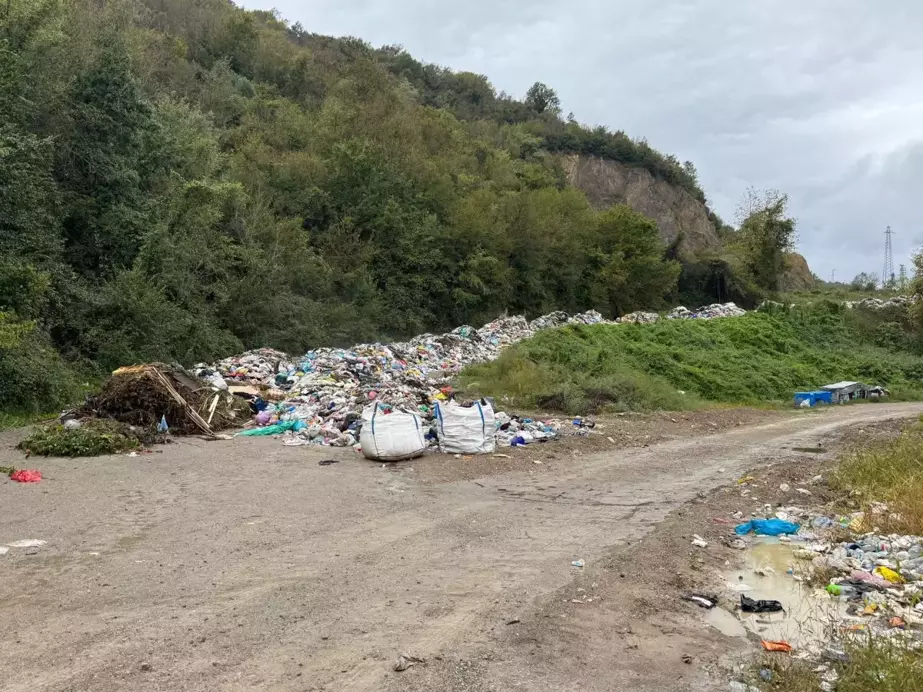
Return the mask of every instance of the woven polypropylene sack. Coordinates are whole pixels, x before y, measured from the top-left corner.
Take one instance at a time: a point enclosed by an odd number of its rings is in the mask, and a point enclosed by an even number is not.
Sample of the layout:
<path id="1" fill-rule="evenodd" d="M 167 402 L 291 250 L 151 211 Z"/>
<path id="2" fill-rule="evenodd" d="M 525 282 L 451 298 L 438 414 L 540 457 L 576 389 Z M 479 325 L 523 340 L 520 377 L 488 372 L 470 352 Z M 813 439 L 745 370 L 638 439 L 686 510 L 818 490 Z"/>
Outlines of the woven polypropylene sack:
<path id="1" fill-rule="evenodd" d="M 495 449 L 495 438 L 496 426 L 494 412 L 490 404 L 483 400 L 469 407 L 465 407 L 453 402 L 437 405 L 435 413 L 440 452 L 456 454 L 478 454 L 493 453 Z"/>
<path id="2" fill-rule="evenodd" d="M 373 460 L 386 461 L 394 461 L 416 457 L 423 453 L 426 449 L 423 424 L 418 415 L 401 411 L 383 412 L 376 403 L 365 408 L 362 415 L 362 427 L 360 435 L 360 444 L 365 457 Z"/>

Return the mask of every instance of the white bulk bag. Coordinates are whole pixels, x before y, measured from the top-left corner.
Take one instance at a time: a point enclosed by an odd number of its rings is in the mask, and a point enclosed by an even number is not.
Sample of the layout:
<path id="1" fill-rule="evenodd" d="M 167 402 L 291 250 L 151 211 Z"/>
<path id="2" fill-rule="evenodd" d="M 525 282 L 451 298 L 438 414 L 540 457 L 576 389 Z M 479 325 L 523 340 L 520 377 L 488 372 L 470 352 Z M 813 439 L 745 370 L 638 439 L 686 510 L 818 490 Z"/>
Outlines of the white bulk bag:
<path id="1" fill-rule="evenodd" d="M 381 411 L 377 404 L 373 404 L 363 409 L 360 439 L 362 452 L 367 459 L 386 461 L 394 461 L 412 458 L 420 455 L 425 451 L 427 446 L 424 436 L 424 428 L 419 416 L 412 413 L 395 410 L 387 414 Z"/>
<path id="2" fill-rule="evenodd" d="M 478 454 L 494 452 L 496 427 L 494 412 L 490 404 L 482 400 L 469 407 L 464 407 L 453 401 L 443 404 L 438 404 L 435 411 L 440 451 L 444 453 L 461 454 Z"/>

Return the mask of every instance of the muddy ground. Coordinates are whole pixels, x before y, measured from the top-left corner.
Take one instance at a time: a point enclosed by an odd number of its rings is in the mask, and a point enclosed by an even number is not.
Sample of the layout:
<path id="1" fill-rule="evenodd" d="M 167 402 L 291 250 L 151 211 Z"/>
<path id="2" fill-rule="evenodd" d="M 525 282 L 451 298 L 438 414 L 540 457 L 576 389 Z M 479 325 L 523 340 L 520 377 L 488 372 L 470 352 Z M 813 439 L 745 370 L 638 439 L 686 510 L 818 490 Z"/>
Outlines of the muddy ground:
<path id="1" fill-rule="evenodd" d="M 886 421 L 920 415 L 923 404 L 853 406 L 818 412 L 718 412 L 607 420 L 597 437 L 510 452 L 510 459 L 458 459 L 434 456 L 394 466 L 368 463 L 348 451 L 282 447 L 276 440 L 184 441 L 140 457 L 117 456 L 85 460 L 29 459 L 47 477 L 39 486 L 0 481 L 0 545 L 28 537 L 48 541 L 36 554 L 13 548 L 0 562 L 0 690 L 468 690 L 726 690 L 729 664 L 754 646 L 746 639 L 730 638 L 703 624 L 702 611 L 676 597 L 683 590 L 709 587 L 735 551 L 721 544 L 729 526 L 712 520 L 789 499 L 777 495 L 780 478 L 795 484 L 811 478 L 845 446 L 894 431 Z M 396 673 L 393 663 L 403 651 L 426 661 Z M 754 468 L 750 499 L 741 497 L 737 479 Z M 23 465 L 21 454 L 4 448 L 0 463 Z M 710 541 L 707 550 L 689 545 L 694 532 Z M 824 454 L 795 451 L 820 445 Z"/>

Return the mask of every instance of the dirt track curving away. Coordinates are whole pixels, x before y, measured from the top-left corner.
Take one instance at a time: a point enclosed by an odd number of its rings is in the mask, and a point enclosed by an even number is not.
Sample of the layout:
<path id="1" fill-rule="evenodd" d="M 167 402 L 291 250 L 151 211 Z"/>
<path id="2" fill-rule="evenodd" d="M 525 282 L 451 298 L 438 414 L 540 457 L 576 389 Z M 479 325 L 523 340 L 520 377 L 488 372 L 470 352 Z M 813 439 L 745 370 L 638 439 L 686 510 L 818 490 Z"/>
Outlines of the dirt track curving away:
<path id="1" fill-rule="evenodd" d="M 346 451 L 287 448 L 273 440 L 186 441 L 136 459 L 123 456 L 84 460 L 30 459 L 27 466 L 42 468 L 47 480 L 36 486 L 0 481 L 0 545 L 28 537 L 48 541 L 35 555 L 15 547 L 0 560 L 0 687 L 4 692 L 146 690 L 628 690 L 711 689 L 706 666 L 683 666 L 676 653 L 685 645 L 717 655 L 732 646 L 700 625 L 695 642 L 678 625 L 632 633 L 630 624 L 606 617 L 598 602 L 619 599 L 612 553 L 652 532 L 671 512 L 751 468 L 798 457 L 792 448 L 832 442 L 844 428 L 923 412 L 923 403 L 861 406 L 770 416 L 770 422 L 642 447 L 572 456 L 566 443 L 539 467 L 524 458 L 518 468 L 456 481 L 432 482 L 420 470 L 427 465 L 466 464 L 466 460 L 434 456 L 393 467 L 367 462 Z M 642 555 L 626 577 L 638 591 L 657 562 Z M 402 651 L 427 660 L 399 674 L 391 666 Z M 20 454 L 4 448 L 0 463 L 23 464 Z M 623 643 L 627 633 L 643 637 L 643 646 Z M 651 614 L 662 595 L 650 593 Z M 319 466 L 330 457 L 341 463 Z M 571 567 L 580 558 L 587 568 Z"/>

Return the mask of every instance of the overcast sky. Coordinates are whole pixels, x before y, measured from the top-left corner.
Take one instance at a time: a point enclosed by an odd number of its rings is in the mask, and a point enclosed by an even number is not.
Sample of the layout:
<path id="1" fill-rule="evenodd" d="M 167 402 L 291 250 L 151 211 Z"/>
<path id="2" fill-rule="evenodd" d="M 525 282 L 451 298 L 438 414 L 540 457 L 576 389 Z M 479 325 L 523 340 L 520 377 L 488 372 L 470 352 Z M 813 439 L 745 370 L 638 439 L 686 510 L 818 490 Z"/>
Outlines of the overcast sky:
<path id="1" fill-rule="evenodd" d="M 521 97 L 532 82 L 543 81 L 557 90 L 565 113 L 572 110 L 580 122 L 623 130 L 633 137 L 643 137 L 660 150 L 694 162 L 711 205 L 729 222 L 745 187 L 777 188 L 791 195 L 791 212 L 799 221 L 799 248 L 821 278 L 849 279 L 860 271 L 882 272 L 885 226 L 893 228 L 895 269 L 923 240 L 923 6 L 921 0 L 752 0 L 472 0 L 450 3 L 434 0 L 243 0 L 246 8 L 278 9 L 283 17 L 315 33 L 358 36 L 375 45 L 401 44 L 417 59 L 486 75 L 497 89 Z"/>

